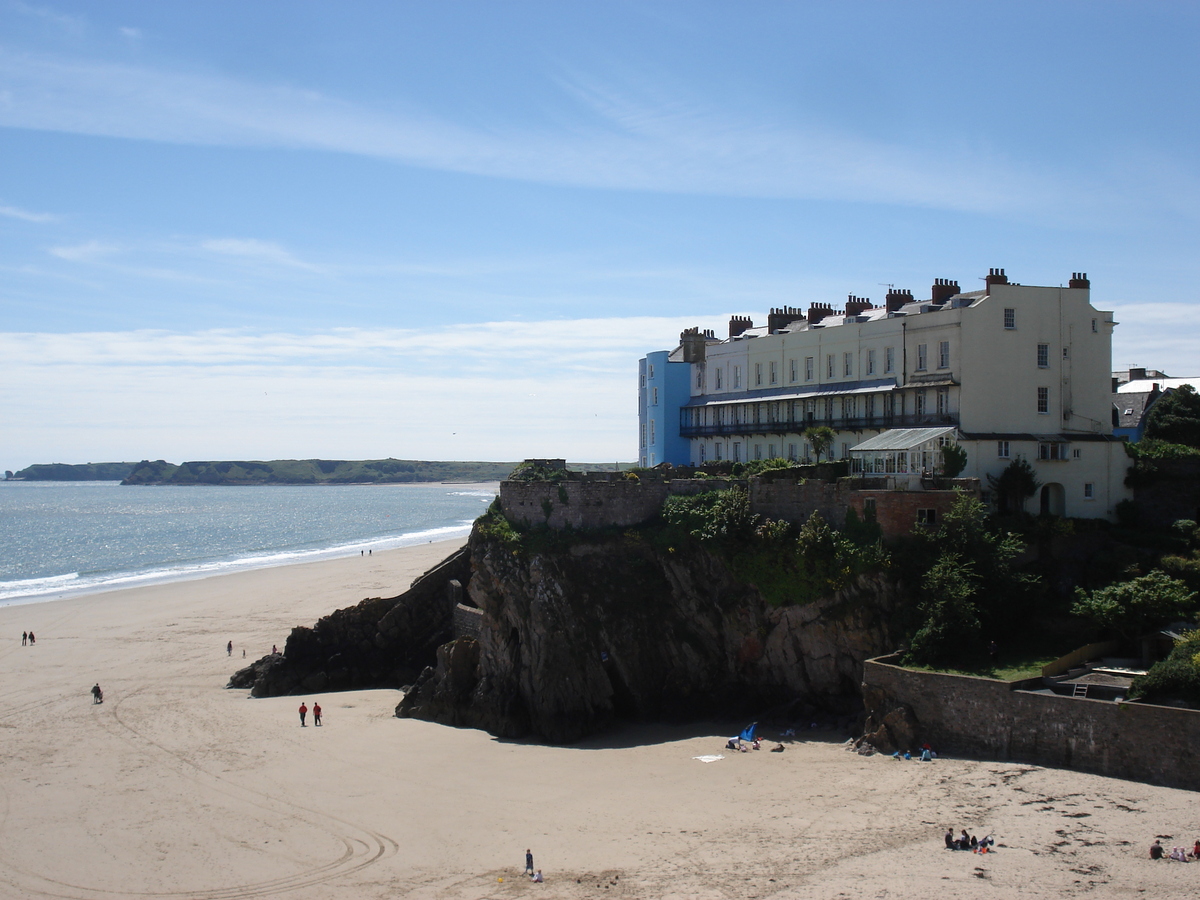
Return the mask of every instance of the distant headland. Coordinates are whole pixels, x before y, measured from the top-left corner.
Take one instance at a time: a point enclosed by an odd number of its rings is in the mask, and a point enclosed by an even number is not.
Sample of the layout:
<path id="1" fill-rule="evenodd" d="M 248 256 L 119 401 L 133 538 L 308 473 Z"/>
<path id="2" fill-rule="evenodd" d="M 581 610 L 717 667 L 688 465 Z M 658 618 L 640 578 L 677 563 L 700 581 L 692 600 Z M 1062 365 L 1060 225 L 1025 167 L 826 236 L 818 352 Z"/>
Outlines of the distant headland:
<path id="1" fill-rule="evenodd" d="M 389 458 L 378 460 L 357 460 L 194 461 L 175 464 L 160 460 L 154 461 L 32 465 L 16 472 L 5 472 L 6 479 L 33 481 L 120 481 L 125 485 L 270 485 L 419 483 L 440 482 L 490 482 L 505 480 L 518 464 L 514 462 L 403 460 Z M 633 463 L 573 463 L 572 468 L 581 471 L 610 471 L 629 468 Z"/>

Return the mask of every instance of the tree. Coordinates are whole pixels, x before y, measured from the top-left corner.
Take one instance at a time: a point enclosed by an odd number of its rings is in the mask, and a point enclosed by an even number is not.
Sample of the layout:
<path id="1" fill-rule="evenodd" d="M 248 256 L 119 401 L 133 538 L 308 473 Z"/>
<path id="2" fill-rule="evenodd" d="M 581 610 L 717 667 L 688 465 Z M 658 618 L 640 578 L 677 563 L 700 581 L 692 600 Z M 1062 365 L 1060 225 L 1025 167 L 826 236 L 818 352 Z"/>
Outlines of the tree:
<path id="1" fill-rule="evenodd" d="M 959 444 L 947 444 L 941 450 L 941 464 L 943 476 L 951 479 L 956 477 L 965 469 L 967 462 L 967 451 Z"/>
<path id="2" fill-rule="evenodd" d="M 803 437 L 812 445 L 817 464 L 821 461 L 821 456 L 829 450 L 834 442 L 836 434 L 830 426 L 809 426 L 803 433 Z"/>
<path id="3" fill-rule="evenodd" d="M 1194 447 L 1200 447 L 1200 396 L 1191 385 L 1185 384 L 1161 397 L 1152 406 L 1147 418 L 1146 437 Z"/>
<path id="4" fill-rule="evenodd" d="M 1186 584 L 1156 569 L 1144 576 L 1091 591 L 1076 588 L 1076 600 L 1071 613 L 1088 619 L 1128 640 L 1132 640 L 1152 628 L 1166 624 L 1174 619 L 1192 616 L 1196 610 L 1196 594 L 1188 589 Z"/>
<path id="5" fill-rule="evenodd" d="M 997 476 L 988 475 L 989 484 L 997 496 L 999 509 L 1003 512 L 1023 512 L 1026 500 L 1034 495 L 1041 485 L 1031 465 L 1023 456 L 1018 456 Z"/>
<path id="6" fill-rule="evenodd" d="M 926 574 L 921 587 L 922 598 L 919 607 L 924 622 L 912 638 L 906 660 L 920 664 L 943 664 L 962 657 L 979 645 L 982 626 L 976 601 L 976 577 L 972 566 L 953 553 L 945 553 Z"/>

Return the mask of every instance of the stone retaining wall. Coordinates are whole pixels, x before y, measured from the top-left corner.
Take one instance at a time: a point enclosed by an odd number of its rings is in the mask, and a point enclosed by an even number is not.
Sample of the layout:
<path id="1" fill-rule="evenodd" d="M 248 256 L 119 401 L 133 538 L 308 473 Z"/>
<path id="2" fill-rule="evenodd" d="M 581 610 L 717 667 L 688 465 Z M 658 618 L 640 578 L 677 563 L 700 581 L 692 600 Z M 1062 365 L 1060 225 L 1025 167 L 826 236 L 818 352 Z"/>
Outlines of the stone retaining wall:
<path id="1" fill-rule="evenodd" d="M 893 665 L 896 656 L 868 660 L 864 665 L 863 690 L 869 716 L 877 723 L 899 708 L 907 707 L 914 714 L 916 744 L 927 741 L 941 752 L 1005 760 L 1020 760 L 1193 790 L 1200 789 L 1200 711 L 1128 702 L 1113 702 L 1030 692 L 1021 688 L 1038 682 L 1004 682 L 992 679 L 917 671 Z"/>

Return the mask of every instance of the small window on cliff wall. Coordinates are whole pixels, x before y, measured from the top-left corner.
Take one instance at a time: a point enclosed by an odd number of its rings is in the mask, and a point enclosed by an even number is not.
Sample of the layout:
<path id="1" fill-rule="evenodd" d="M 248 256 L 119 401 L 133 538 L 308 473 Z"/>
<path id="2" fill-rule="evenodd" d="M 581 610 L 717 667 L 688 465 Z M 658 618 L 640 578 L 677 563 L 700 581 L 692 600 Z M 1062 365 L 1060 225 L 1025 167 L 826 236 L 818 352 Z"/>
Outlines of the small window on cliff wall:
<path id="1" fill-rule="evenodd" d="M 931 526 L 936 525 L 936 509 L 931 508 L 927 509 L 917 509 L 917 524 Z"/>

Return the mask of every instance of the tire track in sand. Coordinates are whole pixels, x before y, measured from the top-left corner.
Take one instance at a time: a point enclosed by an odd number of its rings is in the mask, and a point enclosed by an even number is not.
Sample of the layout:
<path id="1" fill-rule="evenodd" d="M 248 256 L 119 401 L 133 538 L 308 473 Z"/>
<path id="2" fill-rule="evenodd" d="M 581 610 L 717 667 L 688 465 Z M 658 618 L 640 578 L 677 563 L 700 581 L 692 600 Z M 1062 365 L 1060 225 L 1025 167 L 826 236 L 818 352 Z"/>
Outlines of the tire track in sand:
<path id="1" fill-rule="evenodd" d="M 151 757 L 159 757 L 158 765 L 168 767 L 177 775 L 215 792 L 273 815 L 290 815 L 329 835 L 345 849 L 336 860 L 291 875 L 227 888 L 195 889 L 172 891 L 140 891 L 89 887 L 59 880 L 13 866 L 1 879 L 26 894 L 68 900 L 110 900 L 115 897 L 161 898 L 165 900 L 243 900 L 281 894 L 326 883 L 364 869 L 398 852 L 398 844 L 388 837 L 337 817 L 296 803 L 277 799 L 262 791 L 244 786 L 206 770 L 182 754 L 169 748 L 140 731 L 121 716 L 121 708 L 127 700 L 142 693 L 146 688 L 137 688 L 109 706 L 98 705 L 92 710 L 96 723 L 109 734 Z M 10 877 L 14 872 L 25 876 L 25 883 L 20 884 Z M 5 814 L 9 798 L 4 797 Z"/>

